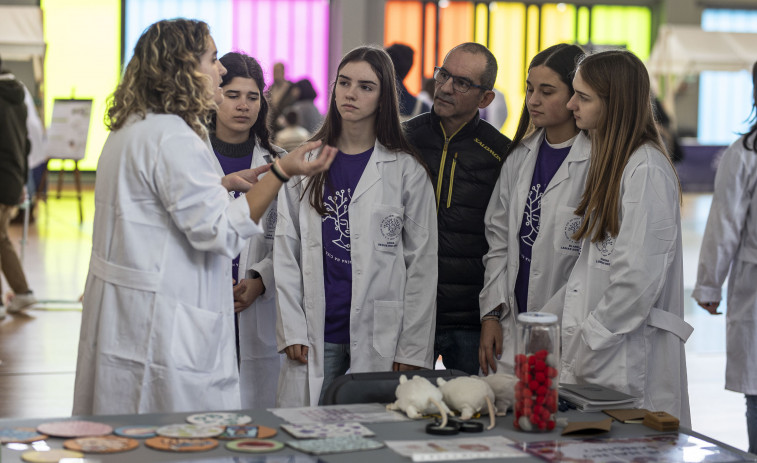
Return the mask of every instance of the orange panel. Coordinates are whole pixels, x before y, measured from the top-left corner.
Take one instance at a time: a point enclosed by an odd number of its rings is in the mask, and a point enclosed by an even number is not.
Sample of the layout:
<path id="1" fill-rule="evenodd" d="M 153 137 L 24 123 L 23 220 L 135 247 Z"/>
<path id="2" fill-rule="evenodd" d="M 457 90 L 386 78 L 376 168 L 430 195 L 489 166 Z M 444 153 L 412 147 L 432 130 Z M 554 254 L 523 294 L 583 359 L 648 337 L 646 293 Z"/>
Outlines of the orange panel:
<path id="1" fill-rule="evenodd" d="M 424 39 L 424 53 L 425 65 L 423 71 L 424 78 L 428 78 L 432 77 L 434 68 L 437 64 L 436 53 L 436 26 L 437 20 L 436 16 L 437 12 L 437 8 L 435 4 L 427 3 L 425 12 L 426 22 L 426 27 Z"/>
<path id="2" fill-rule="evenodd" d="M 415 52 L 413 66 L 404 82 L 409 92 L 417 95 L 421 87 L 420 67 L 422 43 L 423 38 L 421 29 L 423 10 L 421 2 L 387 1 L 385 7 L 385 24 L 384 45 L 387 46 L 396 43 L 402 43 L 411 47 Z"/>
<path id="3" fill-rule="evenodd" d="M 474 18 L 474 5 L 469 2 L 456 1 L 458 2 L 451 2 L 445 7 L 440 9 L 439 34 L 439 50 L 438 63 L 442 63 L 445 56 L 451 49 L 460 44 L 466 42 L 472 42 L 474 39 L 474 32 L 473 28 Z"/>

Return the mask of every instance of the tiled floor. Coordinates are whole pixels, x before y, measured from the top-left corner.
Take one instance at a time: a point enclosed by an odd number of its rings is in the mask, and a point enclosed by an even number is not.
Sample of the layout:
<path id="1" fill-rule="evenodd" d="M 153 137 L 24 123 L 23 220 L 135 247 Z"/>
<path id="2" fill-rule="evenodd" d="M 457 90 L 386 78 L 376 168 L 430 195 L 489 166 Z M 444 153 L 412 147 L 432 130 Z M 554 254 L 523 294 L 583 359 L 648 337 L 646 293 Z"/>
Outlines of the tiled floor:
<path id="1" fill-rule="evenodd" d="M 10 316 L 0 323 L 0 417 L 66 416 L 70 414 L 80 314 L 77 301 L 83 290 L 91 244 L 93 197 L 91 192 L 85 194 L 84 225 L 79 225 L 75 199 L 49 199 L 49 206 L 40 205 L 37 223 L 31 227 L 24 262 L 29 280 L 39 299 L 47 302 L 23 315 Z M 743 395 L 723 390 L 725 361 L 725 321 L 723 316 L 711 316 L 687 299 L 686 320 L 696 328 L 687 344 L 689 388 L 694 429 L 741 449 L 747 448 Z M 698 251 L 711 200 L 711 195 L 685 194 L 683 206 L 683 228 L 685 279 L 685 293 L 690 294 L 695 282 Z M 14 242 L 20 241 L 21 227 L 13 227 Z"/>

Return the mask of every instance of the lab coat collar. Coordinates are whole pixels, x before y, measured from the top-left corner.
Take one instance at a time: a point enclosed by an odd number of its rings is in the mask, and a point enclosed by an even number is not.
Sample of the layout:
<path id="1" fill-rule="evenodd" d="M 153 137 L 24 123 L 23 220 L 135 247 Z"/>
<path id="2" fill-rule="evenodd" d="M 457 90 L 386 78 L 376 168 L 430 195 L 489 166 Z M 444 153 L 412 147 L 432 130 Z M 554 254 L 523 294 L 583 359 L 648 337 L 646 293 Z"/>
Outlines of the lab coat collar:
<path id="1" fill-rule="evenodd" d="M 352 197 L 353 202 L 380 180 L 381 176 L 379 171 L 378 164 L 382 162 L 387 162 L 396 161 L 398 156 L 397 152 L 391 152 L 376 140 L 374 150 L 368 163 L 357 185 Z"/>

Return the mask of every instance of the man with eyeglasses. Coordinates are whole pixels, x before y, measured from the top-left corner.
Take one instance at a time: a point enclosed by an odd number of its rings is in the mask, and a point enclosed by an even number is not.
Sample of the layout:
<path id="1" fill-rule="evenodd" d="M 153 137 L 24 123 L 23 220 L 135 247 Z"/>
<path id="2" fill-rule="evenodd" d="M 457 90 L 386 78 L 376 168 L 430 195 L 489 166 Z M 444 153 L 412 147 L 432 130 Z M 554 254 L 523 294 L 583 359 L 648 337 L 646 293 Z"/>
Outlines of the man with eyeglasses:
<path id="1" fill-rule="evenodd" d="M 510 140 L 479 116 L 479 109 L 487 107 L 494 97 L 493 88 L 497 73 L 496 59 L 485 46 L 475 43 L 464 43 L 453 48 L 447 55 L 441 67 L 436 67 L 434 72 L 435 90 L 431 112 L 419 115 L 405 123 L 406 134 L 426 162 L 436 194 L 439 241 L 436 335 L 435 340 L 435 358 L 441 355 L 445 367 L 462 370 L 470 374 L 477 374 L 479 370 L 478 353 L 481 323 L 478 297 L 484 283 L 484 266 L 482 260 L 488 249 L 484 231 L 484 214 L 501 169 Z"/>

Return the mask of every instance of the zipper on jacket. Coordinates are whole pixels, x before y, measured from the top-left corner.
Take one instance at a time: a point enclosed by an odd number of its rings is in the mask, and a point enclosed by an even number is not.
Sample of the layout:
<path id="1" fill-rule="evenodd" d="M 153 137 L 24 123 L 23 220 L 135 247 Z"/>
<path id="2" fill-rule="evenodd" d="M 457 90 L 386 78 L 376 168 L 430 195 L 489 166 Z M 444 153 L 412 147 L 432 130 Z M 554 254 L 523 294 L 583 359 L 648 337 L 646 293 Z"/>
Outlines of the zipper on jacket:
<path id="1" fill-rule="evenodd" d="M 440 126 L 445 139 L 442 154 L 437 182 L 436 192 L 437 214 L 438 214 L 440 205 L 442 184 L 443 184 L 444 169 L 446 161 L 447 150 L 451 139 L 467 124 L 465 124 L 447 138 L 443 124 L 440 122 Z M 454 171 L 456 163 L 457 152 L 454 157 L 450 175 L 450 184 L 448 190 L 447 208 L 450 207 L 452 191 L 452 186 L 454 175 Z"/>
<path id="2" fill-rule="evenodd" d="M 451 203 L 453 187 L 454 176 L 457 158 L 457 154 L 456 152 L 453 158 L 450 176 L 448 193 L 447 202 L 447 208 L 451 207 Z"/>

